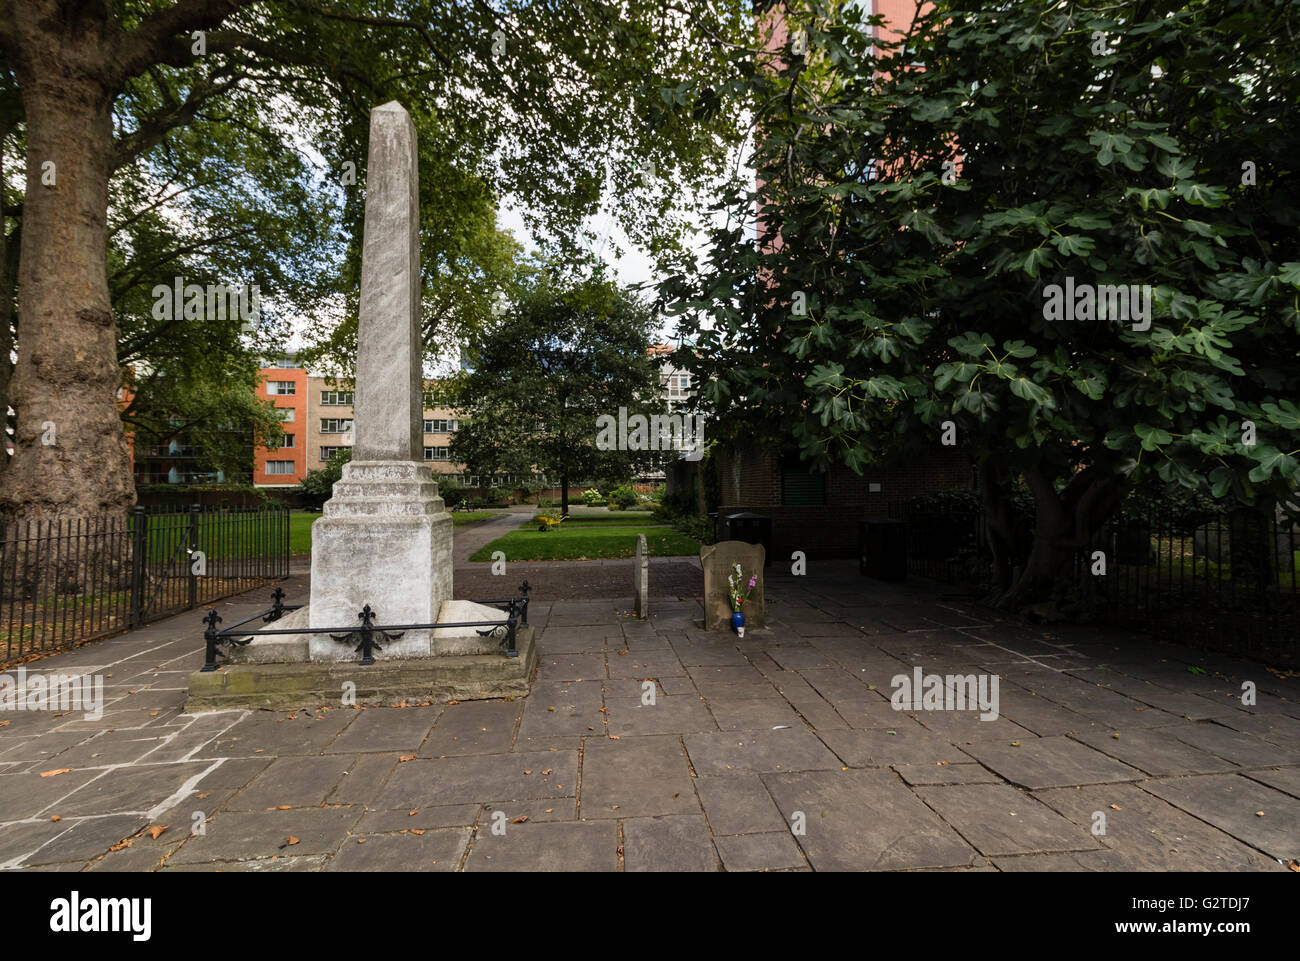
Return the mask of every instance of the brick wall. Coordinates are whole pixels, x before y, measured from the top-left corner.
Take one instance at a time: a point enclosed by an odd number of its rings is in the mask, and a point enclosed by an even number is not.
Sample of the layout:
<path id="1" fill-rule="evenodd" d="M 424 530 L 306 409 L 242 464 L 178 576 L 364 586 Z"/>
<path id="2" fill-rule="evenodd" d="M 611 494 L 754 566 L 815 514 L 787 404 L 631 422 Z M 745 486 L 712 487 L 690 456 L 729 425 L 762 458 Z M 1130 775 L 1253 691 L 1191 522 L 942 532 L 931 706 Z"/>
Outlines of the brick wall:
<path id="1" fill-rule="evenodd" d="M 783 506 L 780 457 L 771 448 L 726 452 L 719 457 L 722 498 L 719 515 L 748 510 L 773 517 L 773 560 L 786 560 L 794 550 L 802 550 L 810 560 L 816 557 L 854 557 L 857 551 L 857 521 L 869 516 L 887 514 L 889 507 L 919 493 L 957 488 L 970 488 L 973 484 L 972 464 L 960 451 L 946 451 L 865 469 L 861 477 L 843 466 L 827 473 L 824 506 Z"/>

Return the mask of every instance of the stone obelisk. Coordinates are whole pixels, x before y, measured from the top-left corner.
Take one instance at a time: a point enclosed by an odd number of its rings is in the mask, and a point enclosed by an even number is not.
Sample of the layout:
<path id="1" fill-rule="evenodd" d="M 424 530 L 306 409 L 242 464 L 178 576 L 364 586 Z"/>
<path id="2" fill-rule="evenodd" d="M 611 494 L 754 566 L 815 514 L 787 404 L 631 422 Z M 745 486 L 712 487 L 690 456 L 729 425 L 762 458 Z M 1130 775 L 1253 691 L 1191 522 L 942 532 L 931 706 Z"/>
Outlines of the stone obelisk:
<path id="1" fill-rule="evenodd" d="M 356 367 L 353 457 L 312 529 L 312 581 L 309 623 L 312 628 L 360 625 L 358 614 L 367 603 L 377 612 L 376 624 L 435 623 L 444 602 L 452 596 L 452 524 L 432 473 L 423 462 L 423 361 L 421 332 L 417 136 L 408 112 L 394 101 L 375 108 L 371 113 Z M 399 641 L 383 641 L 382 659 L 430 656 L 430 631 L 407 631 Z M 311 660 L 356 660 L 352 647 L 322 633 L 310 635 Z"/>

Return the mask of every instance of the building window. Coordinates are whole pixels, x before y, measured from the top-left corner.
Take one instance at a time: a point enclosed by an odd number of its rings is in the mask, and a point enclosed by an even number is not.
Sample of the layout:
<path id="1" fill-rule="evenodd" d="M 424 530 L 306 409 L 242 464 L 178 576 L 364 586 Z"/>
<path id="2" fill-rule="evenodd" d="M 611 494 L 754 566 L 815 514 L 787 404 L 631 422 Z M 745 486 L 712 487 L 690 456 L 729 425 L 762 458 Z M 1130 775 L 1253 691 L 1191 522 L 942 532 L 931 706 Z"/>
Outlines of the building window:
<path id="1" fill-rule="evenodd" d="M 424 433 L 453 433 L 457 431 L 458 427 L 458 422 L 454 419 L 426 419 L 424 421 Z"/>
<path id="2" fill-rule="evenodd" d="M 291 449 L 296 447 L 295 438 L 296 435 L 291 433 L 283 433 L 279 442 L 275 449 Z"/>
<path id="3" fill-rule="evenodd" d="M 789 459 L 783 459 L 781 466 L 782 484 L 782 505 L 791 506 L 825 506 L 825 473 L 811 470 L 796 457 Z"/>
<path id="4" fill-rule="evenodd" d="M 434 391 L 427 390 L 423 392 L 423 406 L 427 409 L 443 406 L 443 399 Z"/>
<path id="5" fill-rule="evenodd" d="M 438 446 L 432 447 L 426 446 L 424 449 L 424 461 L 449 461 L 448 450 L 447 446 Z"/>
<path id="6" fill-rule="evenodd" d="M 335 446 L 322 446 L 320 449 L 320 461 L 325 464 L 338 452 L 350 448 Z"/>
<path id="7" fill-rule="evenodd" d="M 280 420 L 284 423 L 293 423 L 296 419 L 296 408 L 277 408 L 277 413 Z"/>
<path id="8" fill-rule="evenodd" d="M 274 475 L 292 475 L 294 472 L 294 461 L 268 461 L 266 464 L 266 469 L 265 473 L 269 476 Z"/>
<path id="9" fill-rule="evenodd" d="M 292 381 L 269 381 L 267 385 L 267 390 L 268 396 L 287 396 L 296 395 L 296 384 Z"/>
<path id="10" fill-rule="evenodd" d="M 354 403 L 354 391 L 331 391 L 321 390 L 320 406 L 352 406 Z"/>
<path id="11" fill-rule="evenodd" d="M 336 434 L 351 433 L 353 426 L 353 419 L 322 418 L 320 432 L 323 434 Z"/>

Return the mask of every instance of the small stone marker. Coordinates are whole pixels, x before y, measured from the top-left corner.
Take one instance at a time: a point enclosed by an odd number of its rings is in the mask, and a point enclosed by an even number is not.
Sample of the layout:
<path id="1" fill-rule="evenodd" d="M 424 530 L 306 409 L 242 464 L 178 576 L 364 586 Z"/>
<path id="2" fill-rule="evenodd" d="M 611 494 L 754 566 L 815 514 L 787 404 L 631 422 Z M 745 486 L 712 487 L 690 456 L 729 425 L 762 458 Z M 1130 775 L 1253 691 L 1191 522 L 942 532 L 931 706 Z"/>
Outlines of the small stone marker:
<path id="1" fill-rule="evenodd" d="M 758 580 L 742 607 L 747 630 L 765 627 L 764 577 L 765 548 L 760 544 L 751 544 L 740 541 L 723 541 L 713 545 L 701 546 L 700 556 L 704 575 L 705 630 L 731 630 L 732 609 L 729 597 L 729 577 L 737 563 L 741 565 L 746 581 L 757 572 Z"/>
<path id="2" fill-rule="evenodd" d="M 648 552 L 645 534 L 638 534 L 636 557 L 634 567 L 634 611 L 636 616 L 641 619 L 647 618 L 649 613 L 648 606 Z"/>

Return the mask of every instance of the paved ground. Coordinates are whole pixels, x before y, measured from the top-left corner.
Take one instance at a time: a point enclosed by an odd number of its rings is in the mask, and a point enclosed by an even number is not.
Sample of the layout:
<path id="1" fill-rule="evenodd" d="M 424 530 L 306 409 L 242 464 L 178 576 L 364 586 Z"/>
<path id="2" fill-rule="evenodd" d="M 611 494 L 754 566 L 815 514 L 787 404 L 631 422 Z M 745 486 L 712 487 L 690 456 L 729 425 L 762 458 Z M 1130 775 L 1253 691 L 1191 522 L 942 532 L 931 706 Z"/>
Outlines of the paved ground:
<path id="1" fill-rule="evenodd" d="M 700 631 L 698 600 L 657 596 L 649 623 L 630 621 L 616 598 L 564 600 L 574 568 L 554 566 L 534 579 L 542 663 L 532 694 L 518 700 L 367 709 L 311 704 L 292 714 L 233 711 L 183 715 L 186 675 L 201 663 L 199 623 L 193 613 L 27 666 L 29 670 L 101 673 L 111 702 L 99 722 L 74 714 L 4 712 L 0 735 L 0 866 L 46 870 L 844 870 L 1286 870 L 1278 861 L 1300 857 L 1300 683 L 1258 667 L 1090 628 L 1047 631 L 999 621 L 965 600 L 916 585 L 887 586 L 858 577 L 852 564 L 824 564 L 800 578 L 769 576 L 770 629 L 740 638 Z M 918 666 L 927 673 L 999 675 L 999 719 L 981 722 L 971 711 L 891 710 L 891 679 Z M 263 605 L 260 596 L 219 604 L 227 624 Z M 1257 705 L 1241 705 L 1242 681 L 1257 685 Z M 286 587 L 299 598 L 307 586 L 301 572 Z"/>

